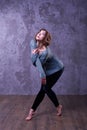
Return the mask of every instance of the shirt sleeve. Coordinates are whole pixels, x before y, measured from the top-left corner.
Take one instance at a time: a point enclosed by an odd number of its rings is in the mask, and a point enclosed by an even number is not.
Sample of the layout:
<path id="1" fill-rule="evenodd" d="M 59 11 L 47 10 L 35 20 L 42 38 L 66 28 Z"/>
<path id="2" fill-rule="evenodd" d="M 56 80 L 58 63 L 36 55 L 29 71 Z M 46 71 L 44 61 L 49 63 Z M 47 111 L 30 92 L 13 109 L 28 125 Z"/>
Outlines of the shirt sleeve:
<path id="1" fill-rule="evenodd" d="M 40 74 L 41 79 L 42 78 L 46 78 L 45 70 L 44 70 L 40 60 L 38 57 L 36 61 L 36 66 Z"/>
<path id="2" fill-rule="evenodd" d="M 33 54 L 32 53 L 33 50 L 37 48 L 35 40 L 31 40 L 30 44 L 31 54 L 31 60 L 34 66 L 35 65 L 36 66 L 36 64 L 35 64 L 37 59 L 38 55 L 37 53 Z"/>
<path id="3" fill-rule="evenodd" d="M 41 79 L 42 78 L 46 78 L 45 69 L 44 70 L 44 65 L 46 61 L 47 53 L 48 53 L 47 50 L 45 51 L 41 54 L 36 54 L 38 53 L 32 54 L 33 49 L 36 49 L 37 47 L 35 40 L 31 40 L 30 44 L 31 54 L 31 59 L 34 66 L 36 66 L 40 74 Z"/>

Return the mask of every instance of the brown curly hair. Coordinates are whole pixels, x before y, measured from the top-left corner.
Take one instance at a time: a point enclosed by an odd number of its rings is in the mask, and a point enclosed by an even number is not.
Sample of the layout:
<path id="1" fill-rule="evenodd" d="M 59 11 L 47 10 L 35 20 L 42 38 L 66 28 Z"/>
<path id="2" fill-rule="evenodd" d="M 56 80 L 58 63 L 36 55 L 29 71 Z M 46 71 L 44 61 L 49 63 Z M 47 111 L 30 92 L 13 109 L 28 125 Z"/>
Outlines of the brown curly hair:
<path id="1" fill-rule="evenodd" d="M 44 30 L 46 33 L 44 38 L 41 42 L 45 47 L 46 45 L 46 47 L 50 45 L 51 40 L 51 36 L 50 33 L 45 29 L 43 28 L 39 30 L 39 32 L 37 32 L 35 36 L 35 40 L 38 41 L 36 39 L 36 35 L 41 31 Z"/>

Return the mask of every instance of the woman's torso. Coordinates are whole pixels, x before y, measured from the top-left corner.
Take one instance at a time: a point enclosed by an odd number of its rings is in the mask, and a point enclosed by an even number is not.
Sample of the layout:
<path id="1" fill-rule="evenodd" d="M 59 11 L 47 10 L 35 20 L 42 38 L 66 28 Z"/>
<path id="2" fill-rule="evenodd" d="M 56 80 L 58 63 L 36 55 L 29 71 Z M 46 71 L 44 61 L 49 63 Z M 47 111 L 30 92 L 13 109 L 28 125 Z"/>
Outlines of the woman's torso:
<path id="1" fill-rule="evenodd" d="M 47 76 L 52 74 L 60 70 L 64 67 L 63 63 L 54 55 L 53 54 L 48 46 L 47 48 L 46 46 L 46 49 L 43 49 L 45 50 L 39 53 L 39 58 L 42 64 L 44 70 Z M 37 43 L 36 42 L 32 43 L 35 45 L 33 45 L 35 50 L 36 47 L 37 49 Z"/>

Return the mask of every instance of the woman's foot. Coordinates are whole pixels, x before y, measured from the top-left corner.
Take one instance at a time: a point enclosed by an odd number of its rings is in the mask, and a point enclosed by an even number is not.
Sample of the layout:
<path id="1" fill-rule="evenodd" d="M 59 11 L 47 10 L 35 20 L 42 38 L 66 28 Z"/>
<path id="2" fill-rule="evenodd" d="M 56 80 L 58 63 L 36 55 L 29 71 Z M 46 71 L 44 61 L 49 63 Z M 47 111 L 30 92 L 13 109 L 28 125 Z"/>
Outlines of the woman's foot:
<path id="1" fill-rule="evenodd" d="M 34 110 L 32 109 L 31 108 L 27 117 L 26 116 L 26 121 L 27 121 L 31 120 L 34 114 Z"/>
<path id="2" fill-rule="evenodd" d="M 60 116 L 62 115 L 62 105 L 59 105 L 57 108 L 57 115 Z"/>

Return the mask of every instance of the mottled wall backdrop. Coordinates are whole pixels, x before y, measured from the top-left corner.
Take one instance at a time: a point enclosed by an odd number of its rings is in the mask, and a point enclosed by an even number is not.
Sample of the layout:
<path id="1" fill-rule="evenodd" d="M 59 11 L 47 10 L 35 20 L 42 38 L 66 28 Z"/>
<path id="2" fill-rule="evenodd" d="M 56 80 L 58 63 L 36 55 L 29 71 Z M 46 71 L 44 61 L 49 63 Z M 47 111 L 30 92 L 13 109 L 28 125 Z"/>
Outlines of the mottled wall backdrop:
<path id="1" fill-rule="evenodd" d="M 40 28 L 45 28 L 49 30 L 52 35 L 52 43 L 50 47 L 55 54 L 56 55 L 62 60 L 65 66 L 65 70 L 62 76 L 57 83 L 53 89 L 58 94 L 87 94 L 87 0 L 0 0 L 0 94 L 36 94 L 38 91 L 40 87 L 39 82 L 40 84 L 40 79 L 39 74 L 37 70 L 32 64 L 30 58 L 30 51 L 29 44 L 34 35 Z"/>

